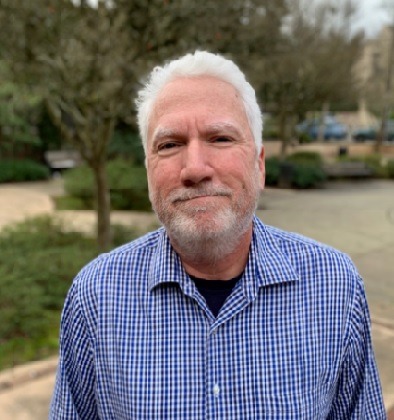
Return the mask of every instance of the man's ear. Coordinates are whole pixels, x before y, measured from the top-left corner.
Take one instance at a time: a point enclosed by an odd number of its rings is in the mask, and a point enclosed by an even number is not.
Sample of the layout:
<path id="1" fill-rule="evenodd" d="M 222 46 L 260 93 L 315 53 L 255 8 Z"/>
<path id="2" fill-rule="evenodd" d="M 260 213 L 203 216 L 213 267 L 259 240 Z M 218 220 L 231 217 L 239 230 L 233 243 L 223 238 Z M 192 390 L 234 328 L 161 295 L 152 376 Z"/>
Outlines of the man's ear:
<path id="1" fill-rule="evenodd" d="M 263 146 L 262 145 L 258 158 L 259 175 L 259 179 L 260 189 L 263 190 L 265 185 L 265 151 Z"/>

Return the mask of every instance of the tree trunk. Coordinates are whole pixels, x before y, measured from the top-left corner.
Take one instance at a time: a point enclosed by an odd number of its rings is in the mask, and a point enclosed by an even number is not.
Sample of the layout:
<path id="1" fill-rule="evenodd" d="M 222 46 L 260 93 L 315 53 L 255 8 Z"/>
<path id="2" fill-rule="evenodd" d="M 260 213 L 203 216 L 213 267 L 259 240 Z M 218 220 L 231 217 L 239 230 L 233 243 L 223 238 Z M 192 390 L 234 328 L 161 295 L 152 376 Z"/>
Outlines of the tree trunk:
<path id="1" fill-rule="evenodd" d="M 286 157 L 288 147 L 289 139 L 287 129 L 287 116 L 286 111 L 281 111 L 279 117 L 279 132 L 281 139 L 281 151 L 280 156 L 282 160 Z"/>
<path id="2" fill-rule="evenodd" d="M 99 251 L 104 252 L 110 249 L 112 242 L 110 220 L 110 195 L 108 182 L 105 162 L 101 162 L 93 168 L 96 187 L 97 224 L 97 238 Z"/>

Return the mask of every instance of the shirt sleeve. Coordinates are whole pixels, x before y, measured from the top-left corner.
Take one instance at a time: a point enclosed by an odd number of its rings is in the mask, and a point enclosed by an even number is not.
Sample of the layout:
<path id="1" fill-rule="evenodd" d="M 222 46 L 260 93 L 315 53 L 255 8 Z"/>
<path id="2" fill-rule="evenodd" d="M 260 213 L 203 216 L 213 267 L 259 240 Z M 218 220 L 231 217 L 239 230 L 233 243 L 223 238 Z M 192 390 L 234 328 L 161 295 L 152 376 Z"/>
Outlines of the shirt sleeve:
<path id="1" fill-rule="evenodd" d="M 351 310 L 347 342 L 346 356 L 343 363 L 332 408 L 328 419 L 346 419 L 363 420 L 374 419 L 378 420 L 386 418 L 380 382 L 372 346 L 370 326 L 370 317 L 364 289 L 361 279 L 358 279 L 355 296 Z"/>
<path id="2" fill-rule="evenodd" d="M 94 388 L 95 388 L 95 379 L 92 348 L 92 343 L 90 338 L 86 320 L 81 305 L 78 289 L 77 282 L 74 282 L 66 299 L 62 315 L 60 339 L 60 355 L 54 392 L 51 403 L 49 418 L 51 420 L 98 419 Z"/>

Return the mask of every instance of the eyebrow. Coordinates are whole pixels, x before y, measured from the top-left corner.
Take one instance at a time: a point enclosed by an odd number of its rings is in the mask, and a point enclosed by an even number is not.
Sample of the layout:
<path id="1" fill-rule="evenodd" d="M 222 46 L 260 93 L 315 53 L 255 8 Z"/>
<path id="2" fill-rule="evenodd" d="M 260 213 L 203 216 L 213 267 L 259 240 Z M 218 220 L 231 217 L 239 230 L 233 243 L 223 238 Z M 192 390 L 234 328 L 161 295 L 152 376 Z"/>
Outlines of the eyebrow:
<path id="1" fill-rule="evenodd" d="M 164 139 L 162 138 L 179 137 L 181 133 L 177 130 L 171 128 L 163 127 L 159 127 L 161 126 L 157 127 L 153 134 L 152 139 L 153 137 L 153 142 L 157 142 L 159 140 Z"/>
<path id="2" fill-rule="evenodd" d="M 216 135 L 225 132 L 230 132 L 234 134 L 234 135 L 243 136 L 243 134 L 236 125 L 230 122 L 219 122 L 217 123 L 208 124 L 204 129 L 204 135 Z M 170 138 L 176 139 L 182 137 L 183 135 L 181 131 L 173 128 L 158 126 L 154 132 L 152 138 L 152 146 L 155 146 L 160 140 Z"/>
<path id="3" fill-rule="evenodd" d="M 181 133 L 177 130 L 171 128 L 158 126 L 160 127 L 157 127 L 153 134 L 152 139 L 152 147 L 154 148 L 161 140 L 171 138 L 176 139 L 180 137 L 181 137 Z"/>
<path id="4" fill-rule="evenodd" d="M 225 132 L 231 132 L 234 134 L 238 135 L 243 136 L 242 130 L 241 132 L 238 127 L 232 123 L 228 122 L 221 122 L 217 123 L 210 124 L 204 129 L 205 133 L 209 135 L 222 133 Z"/>

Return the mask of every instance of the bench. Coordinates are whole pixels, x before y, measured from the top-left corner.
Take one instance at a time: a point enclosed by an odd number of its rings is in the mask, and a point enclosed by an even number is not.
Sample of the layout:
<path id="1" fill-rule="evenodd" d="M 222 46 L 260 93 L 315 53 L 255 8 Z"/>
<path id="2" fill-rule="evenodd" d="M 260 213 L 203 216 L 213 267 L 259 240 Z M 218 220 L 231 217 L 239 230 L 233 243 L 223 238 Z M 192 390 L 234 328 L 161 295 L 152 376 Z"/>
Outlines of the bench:
<path id="1" fill-rule="evenodd" d="M 82 161 L 79 152 L 72 150 L 58 150 L 54 151 L 47 151 L 45 154 L 45 159 L 49 167 L 52 172 L 61 172 L 62 170 L 74 168 L 75 167 L 81 165 Z"/>
<path id="2" fill-rule="evenodd" d="M 348 177 L 352 178 L 363 177 L 369 177 L 374 175 L 374 170 L 364 162 L 354 161 L 356 162 L 348 161 L 344 162 L 338 162 L 330 164 L 324 164 L 323 168 L 328 178 L 333 178 Z"/>

